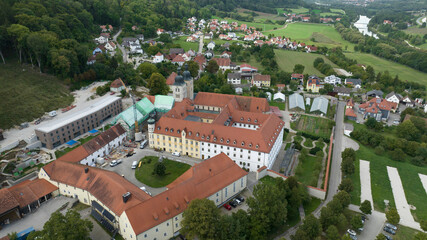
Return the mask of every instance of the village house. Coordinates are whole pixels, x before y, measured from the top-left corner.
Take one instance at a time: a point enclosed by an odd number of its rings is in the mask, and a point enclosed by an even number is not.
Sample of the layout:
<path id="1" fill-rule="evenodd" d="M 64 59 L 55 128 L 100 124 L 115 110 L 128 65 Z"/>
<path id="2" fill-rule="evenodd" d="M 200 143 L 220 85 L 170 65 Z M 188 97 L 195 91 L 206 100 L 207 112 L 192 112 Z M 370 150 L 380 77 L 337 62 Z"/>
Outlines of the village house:
<path id="1" fill-rule="evenodd" d="M 363 118 L 366 119 L 370 117 L 374 118 L 378 121 L 385 121 L 389 118 L 390 112 L 390 111 L 395 112 L 397 109 L 398 105 L 397 103 L 389 102 L 387 100 L 379 98 L 372 98 L 372 99 L 364 103 L 359 105 L 359 112 L 363 114 Z"/>
<path id="2" fill-rule="evenodd" d="M 320 89 L 323 86 L 320 84 L 320 80 L 317 76 L 313 75 L 308 78 L 307 85 L 306 84 L 307 91 L 310 91 L 314 93 L 318 93 Z"/>
<path id="3" fill-rule="evenodd" d="M 159 63 L 164 61 L 164 55 L 162 53 L 158 52 L 154 57 L 153 59 L 153 63 Z"/>
<path id="4" fill-rule="evenodd" d="M 356 79 L 346 78 L 345 81 L 345 85 L 350 85 L 354 88 L 361 88 L 362 84 L 362 80 L 360 79 Z"/>
<path id="5" fill-rule="evenodd" d="M 241 84 L 241 74 L 239 73 L 228 73 L 227 76 L 227 82 L 230 84 Z"/>
<path id="6" fill-rule="evenodd" d="M 270 75 L 266 75 L 256 74 L 257 75 L 253 75 L 252 83 L 251 81 L 252 86 L 257 86 L 258 88 L 263 87 L 270 87 L 271 83 L 271 80 Z"/>

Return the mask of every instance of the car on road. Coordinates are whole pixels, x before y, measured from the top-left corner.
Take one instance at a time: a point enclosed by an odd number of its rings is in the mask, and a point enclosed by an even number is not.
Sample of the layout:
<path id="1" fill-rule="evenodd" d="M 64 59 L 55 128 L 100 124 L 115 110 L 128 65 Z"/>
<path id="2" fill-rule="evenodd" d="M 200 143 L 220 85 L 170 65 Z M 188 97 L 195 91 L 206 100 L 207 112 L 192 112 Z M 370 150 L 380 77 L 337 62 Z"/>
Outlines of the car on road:
<path id="1" fill-rule="evenodd" d="M 365 223 L 366 219 L 366 216 L 364 215 L 361 216 L 362 222 L 363 223 Z"/>
<path id="2" fill-rule="evenodd" d="M 241 202 L 244 202 L 246 200 L 241 196 L 238 196 L 235 198 Z"/>
<path id="3" fill-rule="evenodd" d="M 357 236 L 349 234 L 349 233 L 346 234 L 353 240 L 357 240 Z"/>
<path id="4" fill-rule="evenodd" d="M 234 198 L 234 201 L 239 205 L 243 204 L 242 203 L 242 201 L 241 201 L 236 198 Z"/>
<path id="5" fill-rule="evenodd" d="M 384 227 L 383 229 L 384 231 L 393 235 L 395 235 L 395 231 L 392 229 L 388 227 Z"/>
<path id="6" fill-rule="evenodd" d="M 143 140 L 145 141 L 141 142 L 140 147 L 140 149 L 143 149 L 147 146 L 148 142 L 147 140 Z"/>
<path id="7" fill-rule="evenodd" d="M 389 223 L 386 223 L 385 226 L 394 230 L 395 232 L 397 230 L 397 226 L 394 225 Z"/>
<path id="8" fill-rule="evenodd" d="M 356 232 L 355 231 L 351 229 L 347 229 L 347 233 L 350 235 L 356 236 Z"/>
<path id="9" fill-rule="evenodd" d="M 134 169 L 136 169 L 138 164 L 138 161 L 133 161 L 131 168 Z"/>
<path id="10" fill-rule="evenodd" d="M 230 205 L 226 203 L 222 206 L 229 211 L 232 209 Z"/>
<path id="11" fill-rule="evenodd" d="M 234 199 L 233 201 L 230 201 L 229 204 L 231 206 L 234 208 L 236 208 L 238 204 L 237 203 Z"/>
<path id="12" fill-rule="evenodd" d="M 110 167 L 114 167 L 123 162 L 122 161 L 121 159 L 117 159 L 119 160 L 114 160 L 110 163 Z"/>
<path id="13" fill-rule="evenodd" d="M 173 152 L 172 154 L 173 156 L 180 157 L 180 152 Z"/>

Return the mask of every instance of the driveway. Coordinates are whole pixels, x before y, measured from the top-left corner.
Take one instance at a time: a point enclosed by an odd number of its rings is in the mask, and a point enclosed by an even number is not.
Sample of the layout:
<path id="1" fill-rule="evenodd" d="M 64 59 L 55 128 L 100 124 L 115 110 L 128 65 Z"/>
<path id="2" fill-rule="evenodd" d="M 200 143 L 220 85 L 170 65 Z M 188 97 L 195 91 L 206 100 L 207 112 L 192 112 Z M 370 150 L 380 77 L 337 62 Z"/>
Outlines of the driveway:
<path id="1" fill-rule="evenodd" d="M 56 211 L 63 205 L 68 202 L 68 207 L 71 207 L 72 202 L 76 201 L 74 199 L 63 196 L 59 196 L 49 200 L 41 205 L 37 210 L 27 215 L 21 219 L 14 222 L 9 225 L 5 225 L 3 229 L 0 230 L 0 237 L 1 237 L 14 232 L 20 232 L 30 227 L 34 227 L 35 230 L 42 230 L 44 225 L 49 219 L 52 213 Z M 63 213 L 66 211 L 62 211 Z"/>
<path id="2" fill-rule="evenodd" d="M 169 159 L 180 162 L 186 163 L 192 166 L 197 163 L 199 163 L 203 160 L 199 159 L 191 158 L 186 156 L 176 157 L 171 155 L 171 153 L 164 152 L 160 153 L 146 147 L 145 149 L 141 149 L 137 148 L 135 150 L 135 154 L 130 157 L 126 157 L 122 159 L 123 161 L 122 163 L 114 167 L 110 167 L 109 164 L 104 167 L 105 170 L 112 171 L 124 176 L 130 182 L 139 187 L 146 187 L 147 190 L 152 193 L 152 197 L 166 190 L 166 187 L 158 188 L 153 188 L 146 185 L 138 181 L 135 177 L 135 170 L 131 168 L 132 162 L 134 161 L 138 161 L 142 158 L 146 156 L 164 156 Z"/>
<path id="3" fill-rule="evenodd" d="M 364 224 L 364 229 L 361 233 L 357 235 L 358 240 L 371 240 L 375 239 L 377 235 L 381 232 L 386 219 L 385 214 L 380 212 L 374 211 L 373 211 L 371 215 L 367 215 L 367 218 Z M 361 213 L 359 206 L 354 205 L 350 205 L 349 208 L 350 210 Z"/>

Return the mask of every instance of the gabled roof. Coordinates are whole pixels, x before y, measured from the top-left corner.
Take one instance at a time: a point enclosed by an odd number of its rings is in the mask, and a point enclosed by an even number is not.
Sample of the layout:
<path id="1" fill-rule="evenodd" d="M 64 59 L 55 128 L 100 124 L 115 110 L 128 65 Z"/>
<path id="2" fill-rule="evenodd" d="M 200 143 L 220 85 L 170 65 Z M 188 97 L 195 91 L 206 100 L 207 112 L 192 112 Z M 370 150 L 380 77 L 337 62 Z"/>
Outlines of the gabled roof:
<path id="1" fill-rule="evenodd" d="M 175 83 L 175 79 L 177 75 L 177 74 L 176 72 L 172 72 L 167 79 L 166 82 L 167 85 L 173 85 Z"/>
<path id="2" fill-rule="evenodd" d="M 353 117 L 357 117 L 356 113 L 355 113 L 353 108 L 347 108 L 345 112 L 345 116 Z"/>
<path id="3" fill-rule="evenodd" d="M 177 55 L 177 56 L 173 58 L 172 62 L 185 62 L 184 58 L 180 55 Z"/>
<path id="4" fill-rule="evenodd" d="M 232 61 L 228 58 L 213 58 L 210 60 L 216 61 L 219 67 L 223 67 L 230 66 L 231 62 Z"/>
<path id="5" fill-rule="evenodd" d="M 187 171 L 168 186 L 168 190 L 144 202 L 126 210 L 126 214 L 136 235 L 140 234 L 165 221 L 183 212 L 188 206 L 191 201 L 195 199 L 202 199 L 208 197 L 241 178 L 247 175 L 248 173 L 235 164 L 230 158 L 223 153 L 221 153 L 194 166 Z"/>
<path id="6" fill-rule="evenodd" d="M 19 202 L 15 199 L 13 194 L 6 188 L 2 188 L 4 189 L 0 189 L 0 214 L 4 213 L 14 208 L 19 206 Z"/>
<path id="7" fill-rule="evenodd" d="M 328 107 L 328 100 L 326 98 L 322 97 L 316 97 L 313 101 L 312 105 L 311 106 L 310 112 L 319 111 L 325 114 L 327 113 Z"/>
<path id="8" fill-rule="evenodd" d="M 98 168 L 78 164 L 55 160 L 43 168 L 51 180 L 79 188 L 89 192 L 118 216 L 120 216 L 122 212 L 146 200 L 151 198 L 150 196 L 121 176 L 116 173 Z M 125 203 L 123 202 L 122 195 L 128 192 L 132 194 L 129 200 Z M 73 155 L 73 151 L 72 151 L 65 155 Z M 87 168 L 88 172 L 86 174 L 84 169 Z"/>
<path id="9" fill-rule="evenodd" d="M 240 107 L 242 111 L 259 112 L 269 112 L 269 106 L 268 102 L 265 98 L 261 98 L 241 96 L 222 94 L 203 92 L 199 92 L 194 100 L 194 104 L 199 105 L 214 106 L 221 107 L 221 108 L 228 104 L 233 98 L 235 98 Z"/>
<path id="10" fill-rule="evenodd" d="M 294 109 L 292 108 L 298 107 L 303 110 L 305 110 L 305 105 L 303 96 L 297 93 L 295 93 L 289 96 L 289 109 Z"/>
<path id="11" fill-rule="evenodd" d="M 270 81 L 270 75 L 266 75 L 256 74 L 258 75 L 254 75 L 253 78 L 254 81 Z"/>
<path id="12" fill-rule="evenodd" d="M 111 83 L 110 87 L 113 88 L 118 88 L 122 86 L 124 86 L 122 81 L 121 78 L 119 78 L 115 80 Z"/>
<path id="13" fill-rule="evenodd" d="M 13 194 L 15 198 L 19 203 L 20 207 L 24 207 L 36 201 L 42 197 L 58 189 L 58 187 L 52 184 L 44 179 L 38 179 L 34 180 L 26 180 L 20 183 L 9 188 L 9 191 Z"/>

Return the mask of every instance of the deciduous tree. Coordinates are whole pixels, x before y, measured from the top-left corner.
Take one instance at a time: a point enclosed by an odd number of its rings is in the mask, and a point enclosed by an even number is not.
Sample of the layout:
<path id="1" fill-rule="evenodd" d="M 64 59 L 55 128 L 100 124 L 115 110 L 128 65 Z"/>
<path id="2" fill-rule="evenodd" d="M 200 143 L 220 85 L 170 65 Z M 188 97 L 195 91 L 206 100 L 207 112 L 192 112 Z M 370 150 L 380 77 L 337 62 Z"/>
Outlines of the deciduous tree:
<path id="1" fill-rule="evenodd" d="M 349 193 L 353 191 L 353 184 L 351 179 L 349 178 L 344 178 L 338 188 L 340 190 L 345 191 Z"/>
<path id="2" fill-rule="evenodd" d="M 400 215 L 398 213 L 396 208 L 390 208 L 386 213 L 386 217 L 388 222 L 394 225 L 397 225 L 399 223 L 400 219 Z"/>
<path id="3" fill-rule="evenodd" d="M 326 235 L 328 240 L 340 240 L 340 237 L 337 227 L 333 225 L 330 225 L 326 231 Z"/>
<path id="4" fill-rule="evenodd" d="M 365 201 L 361 203 L 360 210 L 365 214 L 370 214 L 372 213 L 372 209 L 371 202 L 369 200 L 365 200 Z"/>
<path id="5" fill-rule="evenodd" d="M 161 95 L 165 95 L 167 94 L 169 90 L 169 86 L 166 84 L 166 80 L 164 76 L 158 73 L 153 73 L 149 79 L 148 78 L 148 82 L 147 86 L 150 90 L 150 95 L 156 95 L 160 94 Z"/>
<path id="6" fill-rule="evenodd" d="M 214 202 L 208 199 L 194 199 L 190 204 L 183 214 L 183 219 L 181 223 L 182 231 L 191 239 L 197 237 L 200 239 L 215 239 L 217 230 L 217 224 L 220 218 L 219 210 L 216 206 Z"/>

